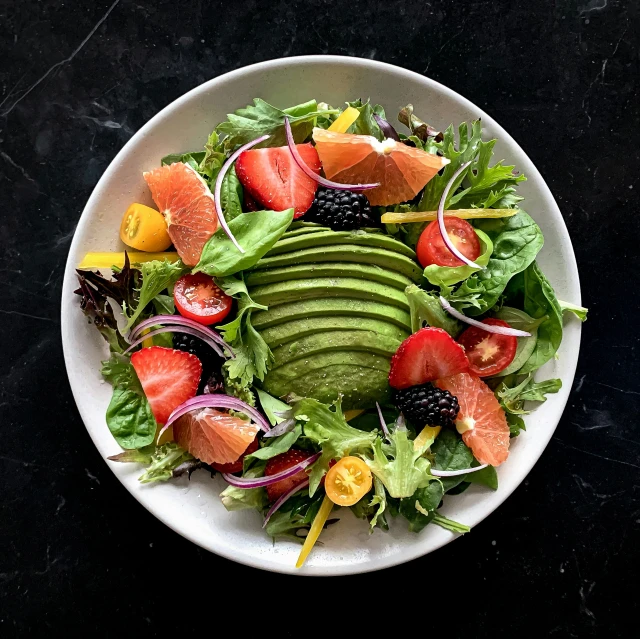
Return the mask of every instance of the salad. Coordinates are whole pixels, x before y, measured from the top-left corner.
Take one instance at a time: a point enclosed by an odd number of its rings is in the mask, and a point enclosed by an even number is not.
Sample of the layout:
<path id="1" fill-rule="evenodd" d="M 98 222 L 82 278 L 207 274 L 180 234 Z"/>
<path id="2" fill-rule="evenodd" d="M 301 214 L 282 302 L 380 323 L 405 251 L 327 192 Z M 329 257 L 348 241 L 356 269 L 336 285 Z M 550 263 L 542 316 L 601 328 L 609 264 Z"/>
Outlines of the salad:
<path id="1" fill-rule="evenodd" d="M 108 343 L 109 352 L 100 373 L 114 387 L 105 422 L 122 451 L 109 460 L 144 465 L 140 482 L 169 481 L 200 469 L 221 476 L 227 485 L 219 497 L 228 511 L 254 509 L 266 536 L 303 543 L 297 566 L 301 566 L 336 510 L 348 508 L 372 530 L 388 530 L 392 519 L 418 533 L 431 523 L 460 534 L 470 528 L 439 513 L 445 495 L 460 494 L 472 484 L 498 490 L 496 467 L 508 460 L 510 442 L 524 430 L 527 412 L 562 387 L 560 379 L 534 379 L 535 372 L 555 356 L 562 339 L 565 311 L 584 319 L 588 310 L 560 301 L 535 259 L 544 242 L 540 228 L 521 206 L 517 188 L 526 177 L 492 157 L 495 140 L 483 140 L 480 120 L 438 130 L 419 118 L 410 104 L 399 112 L 400 133 L 379 105 L 359 100 L 338 108 L 314 100 L 282 110 L 258 99 L 232 114 L 211 133 L 202 150 L 169 155 L 143 175 L 155 207 L 133 202 L 124 214 L 120 231 L 122 253 L 88 253 L 78 268 L 80 307 Z"/>

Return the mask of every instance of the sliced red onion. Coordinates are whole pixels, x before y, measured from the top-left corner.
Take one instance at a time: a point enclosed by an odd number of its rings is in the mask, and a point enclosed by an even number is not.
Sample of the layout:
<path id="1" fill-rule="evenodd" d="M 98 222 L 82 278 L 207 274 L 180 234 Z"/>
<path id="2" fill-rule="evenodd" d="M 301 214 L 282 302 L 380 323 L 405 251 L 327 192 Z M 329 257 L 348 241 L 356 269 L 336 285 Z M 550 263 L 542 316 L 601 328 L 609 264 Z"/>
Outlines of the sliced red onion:
<path id="1" fill-rule="evenodd" d="M 407 430 L 406 425 L 406 421 L 404 416 L 403 413 L 400 413 L 396 421 L 395 425 L 395 429 L 398 430 L 403 431 Z"/>
<path id="2" fill-rule="evenodd" d="M 385 436 L 389 441 L 390 434 L 387 426 L 383 416 L 381 408 L 378 402 L 376 402 L 376 405 L 378 413 L 381 426 Z"/>
<path id="3" fill-rule="evenodd" d="M 441 235 L 444 242 L 448 249 L 459 259 L 469 266 L 481 270 L 483 267 L 470 260 L 459 251 L 450 239 L 446 230 L 444 219 L 444 213 L 446 201 L 449 193 L 459 175 L 472 163 L 467 161 L 455 172 L 443 191 L 439 204 L 437 212 L 437 218 Z"/>
<path id="4" fill-rule="evenodd" d="M 442 477 L 451 477 L 463 475 L 467 474 L 484 469 L 488 466 L 488 464 L 484 464 L 479 466 L 467 469 L 446 471 L 448 470 L 440 470 L 431 468 L 430 472 L 433 476 Z"/>
<path id="5" fill-rule="evenodd" d="M 400 140 L 398 134 L 392 125 L 386 120 L 374 113 L 373 117 L 381 130 L 384 136 L 399 142 Z"/>
<path id="6" fill-rule="evenodd" d="M 265 432 L 270 431 L 270 426 L 264 417 L 254 408 L 242 401 L 234 397 L 222 394 L 215 393 L 197 396 L 186 401 L 175 409 L 170 415 L 169 418 L 159 433 L 157 439 L 159 441 L 163 433 L 178 419 L 185 414 L 194 410 L 210 407 L 213 408 L 226 408 L 241 412 L 247 415 Z"/>
<path id="7" fill-rule="evenodd" d="M 321 457 L 321 451 L 312 456 L 281 472 L 267 477 L 251 478 L 238 477 L 230 474 L 223 474 L 222 477 L 232 486 L 245 489 L 258 488 L 268 486 L 293 476 L 314 463 Z"/>
<path id="8" fill-rule="evenodd" d="M 275 503 L 271 507 L 267 513 L 262 527 L 265 528 L 273 514 L 291 497 L 298 492 L 309 485 L 310 482 L 308 478 L 299 483 L 286 493 L 279 497 Z"/>
<path id="9" fill-rule="evenodd" d="M 295 427 L 296 423 L 296 419 L 290 418 L 271 428 L 269 432 L 265 434 L 265 438 L 270 438 L 277 437 L 292 431 Z"/>
<path id="10" fill-rule="evenodd" d="M 211 347 L 220 357 L 224 357 L 224 354 L 221 348 L 213 341 L 195 329 L 185 326 L 166 327 L 160 327 L 144 335 L 139 336 L 136 340 L 132 342 L 128 349 L 123 353 L 126 355 L 134 348 L 143 342 L 147 339 L 159 334 L 166 333 L 174 333 L 179 332 L 191 335 L 197 337 Z"/>
<path id="11" fill-rule="evenodd" d="M 235 355 L 233 350 L 217 332 L 208 327 L 193 320 L 177 315 L 171 315 L 166 314 L 155 316 L 143 321 L 132 330 L 129 336 L 130 341 L 138 338 L 143 330 L 152 326 L 156 326 L 165 324 L 170 325 L 176 325 L 190 327 L 199 332 L 202 336 L 203 342 L 205 337 L 226 349 L 230 357 L 234 359 Z"/>
<path id="12" fill-rule="evenodd" d="M 217 215 L 221 226 L 229 238 L 241 253 L 245 252 L 231 232 L 224 217 L 220 201 L 221 197 L 221 187 L 225 176 L 232 165 L 240 155 L 240 154 L 249 149 L 264 141 L 270 137 L 269 135 L 263 135 L 242 146 L 232 154 L 222 167 L 216 179 L 214 195 L 214 202 Z"/>
<path id="13" fill-rule="evenodd" d="M 484 330 L 488 332 L 503 335 L 519 337 L 528 337 L 532 335 L 528 332 L 516 329 L 499 326 L 489 325 L 477 320 L 472 319 L 467 317 L 462 313 L 456 310 L 444 297 L 440 296 L 440 302 L 443 308 L 451 315 L 461 321 L 470 325 Z"/>
<path id="14" fill-rule="evenodd" d="M 379 183 L 361 184 L 344 184 L 331 181 L 317 174 L 311 169 L 310 169 L 301 156 L 296 146 L 288 118 L 285 118 L 285 127 L 288 145 L 294 159 L 296 163 L 299 167 L 306 175 L 319 184 L 325 187 L 337 190 L 346 190 L 359 191 L 372 189 L 381 185 Z"/>

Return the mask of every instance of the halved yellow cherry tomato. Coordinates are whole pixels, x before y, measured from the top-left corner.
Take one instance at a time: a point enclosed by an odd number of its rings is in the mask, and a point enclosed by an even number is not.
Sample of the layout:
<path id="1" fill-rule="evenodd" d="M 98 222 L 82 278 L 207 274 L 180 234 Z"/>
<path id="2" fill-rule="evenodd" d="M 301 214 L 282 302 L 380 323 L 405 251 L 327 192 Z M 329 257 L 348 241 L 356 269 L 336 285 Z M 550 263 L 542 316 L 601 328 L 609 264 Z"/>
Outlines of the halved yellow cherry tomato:
<path id="1" fill-rule="evenodd" d="M 372 486 L 372 473 L 366 463 L 360 458 L 353 456 L 348 456 L 341 459 L 328 471 L 325 481 L 325 490 L 328 497 L 336 504 L 342 506 L 352 506 L 368 493 Z"/>
<path id="2" fill-rule="evenodd" d="M 124 243 L 133 248 L 147 252 L 160 252 L 165 250 L 173 243 L 168 233 L 166 221 L 159 211 L 138 203 L 132 203 L 124 214 L 120 230 L 120 238 Z"/>
<path id="3" fill-rule="evenodd" d="M 328 130 L 334 132 L 345 133 L 352 124 L 358 119 L 360 112 L 356 108 L 349 106 L 340 115 L 331 125 Z"/>

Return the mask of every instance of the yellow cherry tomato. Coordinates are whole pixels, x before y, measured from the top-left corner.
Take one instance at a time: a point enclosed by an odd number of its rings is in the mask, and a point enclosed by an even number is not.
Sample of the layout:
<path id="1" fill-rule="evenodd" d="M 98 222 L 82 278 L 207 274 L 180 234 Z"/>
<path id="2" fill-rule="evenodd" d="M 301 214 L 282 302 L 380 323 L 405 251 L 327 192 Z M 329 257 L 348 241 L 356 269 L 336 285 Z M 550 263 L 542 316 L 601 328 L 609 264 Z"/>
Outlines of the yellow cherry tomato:
<path id="1" fill-rule="evenodd" d="M 347 107 L 331 125 L 328 130 L 334 132 L 345 133 L 352 124 L 358 119 L 360 113 L 355 107 Z"/>
<path id="2" fill-rule="evenodd" d="M 366 463 L 360 458 L 353 456 L 347 456 L 338 461 L 327 473 L 325 481 L 325 490 L 327 495 L 333 503 L 342 506 L 352 506 L 368 493 L 372 486 L 372 473 Z"/>
<path id="3" fill-rule="evenodd" d="M 120 230 L 120 238 L 127 245 L 138 250 L 148 252 L 160 252 L 165 250 L 173 243 L 167 231 L 167 225 L 163 216 L 159 211 L 138 203 L 132 203 L 124 214 Z"/>

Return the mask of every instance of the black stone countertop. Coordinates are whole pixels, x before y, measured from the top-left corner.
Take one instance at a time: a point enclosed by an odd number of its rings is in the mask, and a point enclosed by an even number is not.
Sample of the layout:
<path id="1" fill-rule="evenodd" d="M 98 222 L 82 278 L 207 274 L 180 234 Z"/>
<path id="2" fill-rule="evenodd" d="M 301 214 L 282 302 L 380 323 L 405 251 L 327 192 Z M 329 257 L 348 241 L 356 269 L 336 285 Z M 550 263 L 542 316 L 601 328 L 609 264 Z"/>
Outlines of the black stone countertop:
<path id="1" fill-rule="evenodd" d="M 300 635 L 317 626 L 327 632 L 376 633 L 386 624 L 405 636 L 447 632 L 447 636 L 624 636 L 626 624 L 637 619 L 640 511 L 640 470 L 637 259 L 639 231 L 640 149 L 640 5 L 634 0 L 480 1 L 318 1 L 228 2 L 125 0 L 98 2 L 14 0 L 0 5 L 0 272 L 3 284 L 0 305 L 3 364 L 0 375 L 0 636 L 170 634 L 204 624 L 213 634 L 224 620 L 242 633 Z M 276 57 L 323 53 L 370 57 L 426 74 L 486 108 L 521 144 L 545 177 L 563 212 L 577 253 L 585 303 L 590 309 L 573 393 L 555 436 L 526 481 L 504 505 L 470 535 L 416 562 L 377 573 L 340 580 L 297 580 L 240 566 L 200 550 L 156 520 L 125 491 L 95 450 L 75 409 L 63 364 L 59 324 L 60 285 L 67 252 L 80 212 L 101 174 L 131 135 L 159 110 L 196 85 L 234 68 Z"/>

